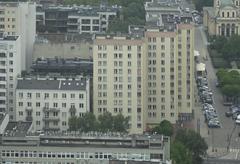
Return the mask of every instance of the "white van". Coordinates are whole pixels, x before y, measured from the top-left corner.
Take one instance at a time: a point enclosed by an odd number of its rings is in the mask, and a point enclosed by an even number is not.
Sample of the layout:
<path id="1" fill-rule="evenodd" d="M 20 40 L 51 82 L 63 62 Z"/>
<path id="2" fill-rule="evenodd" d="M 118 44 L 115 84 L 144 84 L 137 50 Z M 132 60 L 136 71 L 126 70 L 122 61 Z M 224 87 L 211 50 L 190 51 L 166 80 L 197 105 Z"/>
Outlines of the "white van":
<path id="1" fill-rule="evenodd" d="M 189 10 L 191 9 L 187 8 L 184 10 L 189 13 L 191 11 Z"/>

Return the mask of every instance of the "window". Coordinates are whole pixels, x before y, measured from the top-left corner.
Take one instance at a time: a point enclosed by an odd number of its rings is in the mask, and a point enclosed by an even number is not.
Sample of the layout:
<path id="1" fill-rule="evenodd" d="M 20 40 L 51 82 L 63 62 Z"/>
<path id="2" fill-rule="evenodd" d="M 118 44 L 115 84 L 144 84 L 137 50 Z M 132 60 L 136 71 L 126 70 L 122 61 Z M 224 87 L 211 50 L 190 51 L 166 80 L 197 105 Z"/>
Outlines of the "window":
<path id="1" fill-rule="evenodd" d="M 23 98 L 23 93 L 19 93 L 19 98 Z"/>
<path id="2" fill-rule="evenodd" d="M 20 107 L 24 106 L 23 105 L 23 102 L 19 102 L 18 105 Z"/>
<path id="3" fill-rule="evenodd" d="M 40 93 L 36 93 L 36 98 L 40 98 Z"/>
<path id="4" fill-rule="evenodd" d="M 71 98 L 75 98 L 75 94 L 71 94 Z"/>
<path id="5" fill-rule="evenodd" d="M 40 102 L 36 102 L 36 107 L 40 107 Z"/>
<path id="6" fill-rule="evenodd" d="M 65 108 L 66 108 L 66 103 L 62 103 L 62 107 Z"/>
<path id="7" fill-rule="evenodd" d="M 62 96 L 62 98 L 66 98 L 66 93 L 63 93 Z"/>
<path id="8" fill-rule="evenodd" d="M 79 106 L 79 108 L 84 108 L 84 104 L 82 103 L 80 103 Z"/>
<path id="9" fill-rule="evenodd" d="M 27 97 L 30 98 L 32 97 L 32 94 L 31 93 L 27 93 Z"/>
<path id="10" fill-rule="evenodd" d="M 19 116 L 23 116 L 23 111 L 19 111 Z"/>
<path id="11" fill-rule="evenodd" d="M 56 93 L 54 93 L 53 96 L 53 98 L 58 98 L 58 94 Z"/>
<path id="12" fill-rule="evenodd" d="M 58 107 L 58 103 L 53 103 L 53 107 L 56 108 Z"/>
<path id="13" fill-rule="evenodd" d="M 42 114 L 40 112 L 36 112 L 36 116 L 40 116 Z"/>
<path id="14" fill-rule="evenodd" d="M 27 106 L 30 107 L 32 106 L 32 103 L 31 102 L 27 102 Z"/>
<path id="15" fill-rule="evenodd" d="M 45 99 L 49 98 L 49 93 L 45 93 L 44 96 Z"/>

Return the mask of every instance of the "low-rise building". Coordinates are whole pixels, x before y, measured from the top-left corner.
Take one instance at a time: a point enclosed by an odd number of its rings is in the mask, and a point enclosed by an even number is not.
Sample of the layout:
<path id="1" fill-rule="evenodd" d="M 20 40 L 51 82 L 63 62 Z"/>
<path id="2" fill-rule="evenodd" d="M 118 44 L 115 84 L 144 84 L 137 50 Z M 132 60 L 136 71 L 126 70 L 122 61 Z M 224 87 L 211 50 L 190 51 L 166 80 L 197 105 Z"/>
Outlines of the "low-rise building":
<path id="1" fill-rule="evenodd" d="M 171 164 L 170 155 L 170 138 L 162 135 L 128 135 L 117 133 L 100 133 L 96 132 L 86 133 L 47 133 L 39 135 L 31 133 L 26 128 L 31 128 L 27 122 L 10 122 L 3 136 L 2 143 L 0 146 L 0 161 L 2 164 L 11 163 L 30 163 L 36 164 L 41 163 L 64 164 L 68 163 L 71 164 L 84 164 L 88 163 L 95 164 L 112 164 L 116 162 L 127 163 L 125 162 L 144 164 L 148 163 L 155 164 Z"/>
<path id="2" fill-rule="evenodd" d="M 41 77 L 37 78 L 32 77 L 30 78 L 19 78 L 18 81 L 16 91 L 16 121 L 28 121 L 32 122 L 32 132 L 41 131 L 64 131 L 68 130 L 68 119 L 72 116 L 83 116 L 85 113 L 90 111 L 90 101 L 89 80 L 85 78 L 75 77 L 74 79 L 66 78 L 50 78 L 46 77 L 42 78 Z"/>
<path id="3" fill-rule="evenodd" d="M 87 33 L 91 33 L 89 34 L 95 33 L 106 32 L 108 28 L 109 22 L 115 17 L 116 17 L 118 12 L 120 8 L 116 6 L 112 7 L 108 7 L 104 5 L 98 6 L 100 7 L 94 6 L 71 6 L 73 7 L 65 6 L 50 6 L 44 7 L 38 4 L 37 9 L 37 23 L 40 27 L 37 27 L 38 32 L 44 32 L 46 31 L 50 33 L 80 33 L 78 34 Z"/>

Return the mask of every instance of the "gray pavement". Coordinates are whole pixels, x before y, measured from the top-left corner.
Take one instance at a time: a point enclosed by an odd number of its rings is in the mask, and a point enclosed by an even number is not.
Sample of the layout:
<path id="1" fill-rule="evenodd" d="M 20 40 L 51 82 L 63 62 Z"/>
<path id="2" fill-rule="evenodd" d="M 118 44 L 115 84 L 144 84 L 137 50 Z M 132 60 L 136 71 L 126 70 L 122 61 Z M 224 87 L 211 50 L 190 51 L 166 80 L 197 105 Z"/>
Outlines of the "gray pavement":
<path id="1" fill-rule="evenodd" d="M 219 89 L 214 86 L 217 80 L 216 75 L 216 71 L 213 67 L 206 47 L 208 43 L 204 32 L 202 27 L 196 27 L 195 34 L 195 49 L 199 51 L 201 55 L 201 59 L 200 62 L 204 62 L 206 65 L 207 74 L 209 86 L 213 92 L 214 102 L 214 106 L 217 111 L 222 128 L 216 129 L 208 129 L 207 125 L 205 124 L 203 114 L 201 110 L 201 104 L 199 103 L 196 104 L 195 112 L 195 116 L 196 120 L 200 120 L 200 133 L 202 137 L 204 137 L 209 146 L 208 153 L 213 156 L 220 158 L 229 154 L 234 156 L 234 159 L 240 159 L 239 153 L 236 154 L 240 148 L 240 137 L 237 135 L 240 131 L 240 126 L 235 126 L 235 122 L 230 118 L 225 117 L 225 112 L 229 110 L 228 107 L 223 106 L 223 97 Z M 236 152 L 230 152 L 230 150 L 236 150 Z M 229 149 L 226 148 L 229 146 Z"/>

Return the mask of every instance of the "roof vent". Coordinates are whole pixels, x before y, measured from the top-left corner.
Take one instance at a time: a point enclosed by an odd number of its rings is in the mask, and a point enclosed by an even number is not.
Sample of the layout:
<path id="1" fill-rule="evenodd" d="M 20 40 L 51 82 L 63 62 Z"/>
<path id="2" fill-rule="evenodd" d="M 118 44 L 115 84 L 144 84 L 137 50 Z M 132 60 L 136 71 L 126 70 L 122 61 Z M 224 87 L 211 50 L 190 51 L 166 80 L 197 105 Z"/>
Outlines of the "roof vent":
<path id="1" fill-rule="evenodd" d="M 71 85 L 70 81 L 68 84 L 69 85 Z"/>
<path id="2" fill-rule="evenodd" d="M 77 86 L 79 86 L 79 83 L 76 83 Z"/>

